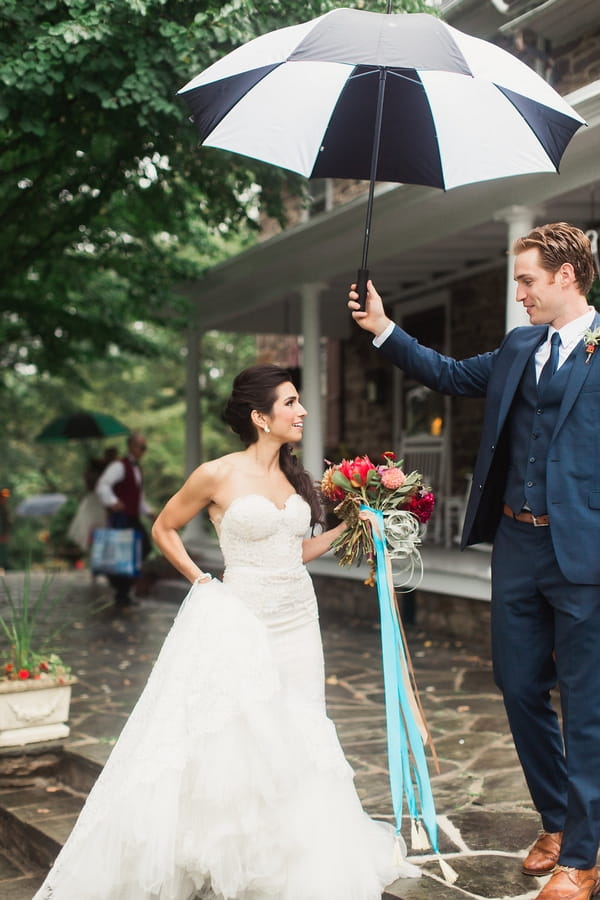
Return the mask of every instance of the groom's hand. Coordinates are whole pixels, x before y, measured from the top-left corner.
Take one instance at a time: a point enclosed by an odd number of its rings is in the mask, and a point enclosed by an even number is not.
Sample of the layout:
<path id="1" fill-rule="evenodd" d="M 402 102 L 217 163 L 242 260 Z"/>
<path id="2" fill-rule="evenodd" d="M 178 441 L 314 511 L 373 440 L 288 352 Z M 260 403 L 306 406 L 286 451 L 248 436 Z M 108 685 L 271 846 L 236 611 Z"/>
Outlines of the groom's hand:
<path id="1" fill-rule="evenodd" d="M 356 284 L 352 284 L 348 296 L 349 296 L 348 307 L 351 311 L 353 318 L 360 327 L 376 336 L 382 333 L 387 327 L 391 321 L 385 313 L 382 300 L 380 296 L 375 289 L 371 280 L 367 281 L 367 291 L 365 305 L 365 310 L 362 309 L 358 301 L 359 296 L 356 290 Z"/>

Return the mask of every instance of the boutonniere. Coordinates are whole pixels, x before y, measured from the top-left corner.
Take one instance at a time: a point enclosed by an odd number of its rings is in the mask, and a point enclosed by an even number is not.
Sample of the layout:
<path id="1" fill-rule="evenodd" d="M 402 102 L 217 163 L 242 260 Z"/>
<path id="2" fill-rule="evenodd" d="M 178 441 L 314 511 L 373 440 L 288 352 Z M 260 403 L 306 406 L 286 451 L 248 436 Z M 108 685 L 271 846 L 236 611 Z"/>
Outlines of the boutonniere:
<path id="1" fill-rule="evenodd" d="M 587 328 L 583 336 L 583 340 L 587 356 L 585 362 L 589 363 L 596 349 L 600 344 L 600 326 L 592 330 Z"/>

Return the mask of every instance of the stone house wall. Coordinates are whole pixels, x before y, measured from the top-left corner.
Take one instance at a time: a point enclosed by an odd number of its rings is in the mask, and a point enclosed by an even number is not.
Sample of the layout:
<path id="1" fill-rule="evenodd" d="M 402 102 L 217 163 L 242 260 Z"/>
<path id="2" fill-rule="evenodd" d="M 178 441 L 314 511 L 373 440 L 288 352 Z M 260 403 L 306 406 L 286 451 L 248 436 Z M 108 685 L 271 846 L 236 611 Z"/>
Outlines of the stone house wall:
<path id="1" fill-rule="evenodd" d="M 590 34 L 583 35 L 565 45 L 553 50 L 554 55 L 553 80 L 556 90 L 563 95 L 573 91 L 600 78 L 600 27 Z"/>
<path id="2" fill-rule="evenodd" d="M 349 339 L 343 343 L 343 454 L 366 453 L 374 456 L 391 447 L 392 440 L 393 366 L 372 347 L 370 336 L 356 328 Z M 503 267 L 458 283 L 451 287 L 450 319 L 451 323 L 449 354 L 459 359 L 494 349 L 500 342 L 504 334 L 504 321 L 505 271 Z M 451 460 L 451 493 L 462 493 L 465 486 L 465 475 L 472 470 L 479 443 L 483 413 L 483 400 L 468 398 L 453 398 L 451 402 L 452 437 Z M 372 402 L 367 398 L 366 379 L 376 380 L 379 388 L 378 402 Z M 334 453 L 335 448 L 328 448 L 328 453 Z"/>
<path id="3" fill-rule="evenodd" d="M 450 320 L 450 355 L 458 359 L 493 350 L 500 344 L 505 332 L 505 288 L 506 274 L 503 267 L 455 284 L 451 289 Z M 451 456 L 451 494 L 461 494 L 465 488 L 465 476 L 472 471 L 479 444 L 483 417 L 484 400 L 460 397 L 451 400 L 452 439 Z"/>

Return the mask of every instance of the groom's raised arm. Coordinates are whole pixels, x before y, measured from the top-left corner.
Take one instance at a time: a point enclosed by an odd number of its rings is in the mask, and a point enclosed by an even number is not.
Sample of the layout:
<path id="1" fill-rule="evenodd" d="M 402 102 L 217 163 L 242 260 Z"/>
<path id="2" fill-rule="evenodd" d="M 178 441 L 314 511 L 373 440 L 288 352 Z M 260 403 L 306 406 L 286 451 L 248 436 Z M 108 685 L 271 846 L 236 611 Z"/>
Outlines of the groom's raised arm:
<path id="1" fill-rule="evenodd" d="M 485 396 L 494 358 L 497 351 L 459 361 L 424 346 L 396 325 L 386 314 L 381 297 L 369 279 L 364 311 L 360 306 L 354 284 L 350 287 L 348 304 L 353 319 L 364 330 L 374 335 L 373 344 L 393 363 L 417 381 L 439 392 L 454 395 L 477 397 Z"/>

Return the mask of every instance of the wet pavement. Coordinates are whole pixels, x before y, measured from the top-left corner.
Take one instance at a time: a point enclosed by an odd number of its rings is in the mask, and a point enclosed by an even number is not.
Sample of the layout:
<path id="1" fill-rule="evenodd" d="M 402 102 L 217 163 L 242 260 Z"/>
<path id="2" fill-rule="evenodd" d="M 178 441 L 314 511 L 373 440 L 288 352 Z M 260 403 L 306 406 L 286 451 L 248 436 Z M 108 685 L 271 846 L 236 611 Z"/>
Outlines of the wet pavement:
<path id="1" fill-rule="evenodd" d="M 386 890 L 385 900 L 459 900 L 466 897 L 476 900 L 533 900 L 545 881 L 520 874 L 520 862 L 537 834 L 539 820 L 532 808 L 505 719 L 501 698 L 493 684 L 490 661 L 473 646 L 420 631 L 417 625 L 409 630 L 408 639 L 419 691 L 440 763 L 440 774 L 431 773 L 440 830 L 440 851 L 459 875 L 455 885 L 446 884 L 432 852 L 415 853 L 424 873 L 420 880 L 400 880 Z M 42 760 L 61 757 L 57 745 L 39 745 L 31 752 L 0 750 L 0 897 L 4 900 L 29 900 L 44 876 L 46 855 L 69 834 L 89 784 L 106 758 L 140 692 L 186 590 L 182 581 L 160 581 L 135 609 L 116 615 L 111 607 L 90 616 L 93 605 L 110 601 L 110 592 L 101 578 L 94 582 L 87 571 L 56 576 L 56 587 L 65 593 L 61 606 L 74 622 L 63 634 L 63 655 L 77 677 L 71 705 L 70 734 L 62 743 L 78 779 L 65 784 L 64 768 L 45 767 Z M 322 627 L 326 663 L 328 708 L 347 756 L 356 773 L 356 784 L 364 806 L 371 815 L 392 821 L 387 765 L 379 631 L 376 624 L 324 613 Z M 12 840 L 16 820 L 41 837 L 40 852 L 24 850 L 21 838 Z"/>

